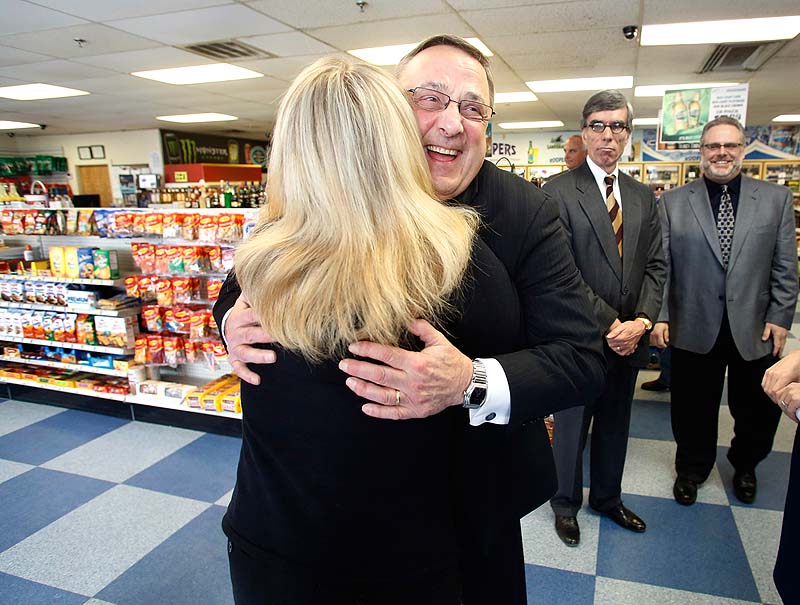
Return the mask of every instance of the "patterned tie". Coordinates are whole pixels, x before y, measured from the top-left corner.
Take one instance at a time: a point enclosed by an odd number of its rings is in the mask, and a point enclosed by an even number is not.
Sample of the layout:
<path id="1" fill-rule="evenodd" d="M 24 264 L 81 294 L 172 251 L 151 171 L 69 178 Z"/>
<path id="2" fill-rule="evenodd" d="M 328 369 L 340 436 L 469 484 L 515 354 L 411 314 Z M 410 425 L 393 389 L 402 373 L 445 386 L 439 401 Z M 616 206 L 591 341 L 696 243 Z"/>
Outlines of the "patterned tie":
<path id="1" fill-rule="evenodd" d="M 607 175 L 604 180 L 606 187 L 606 205 L 615 235 L 619 254 L 622 258 L 622 242 L 623 238 L 622 215 L 621 208 L 615 198 L 613 187 L 615 177 L 612 175 Z"/>
<path id="2" fill-rule="evenodd" d="M 727 185 L 723 184 L 720 199 L 720 204 L 717 219 L 717 226 L 723 266 L 727 270 L 730 255 L 732 238 L 734 229 L 734 216 L 733 207 L 730 194 Z"/>

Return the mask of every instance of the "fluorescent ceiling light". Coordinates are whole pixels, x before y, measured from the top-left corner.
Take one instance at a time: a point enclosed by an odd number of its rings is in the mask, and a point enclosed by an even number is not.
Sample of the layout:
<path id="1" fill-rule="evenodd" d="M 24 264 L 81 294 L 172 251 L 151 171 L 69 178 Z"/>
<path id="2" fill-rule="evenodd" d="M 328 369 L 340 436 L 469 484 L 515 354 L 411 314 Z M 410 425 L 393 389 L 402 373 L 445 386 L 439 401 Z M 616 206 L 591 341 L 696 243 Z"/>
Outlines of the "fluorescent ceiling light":
<path id="1" fill-rule="evenodd" d="M 398 64 L 402 58 L 417 46 L 419 42 L 414 43 L 379 47 L 377 47 L 348 50 L 347 52 L 352 55 L 374 65 L 385 66 Z M 466 41 L 473 45 L 487 57 L 493 56 L 493 54 L 479 38 L 467 38 Z"/>
<path id="2" fill-rule="evenodd" d="M 533 81 L 526 82 L 526 84 L 533 92 L 538 93 L 567 92 L 580 91 L 591 91 L 609 89 L 627 89 L 633 87 L 633 76 L 614 76 L 612 77 L 600 77 L 555 80 Z"/>
<path id="3" fill-rule="evenodd" d="M 525 91 L 515 92 L 495 93 L 495 104 L 506 103 L 531 102 L 537 101 L 539 99 L 533 92 Z"/>
<path id="4" fill-rule="evenodd" d="M 633 118 L 633 126 L 637 126 L 658 125 L 659 123 L 659 117 L 653 117 L 651 118 Z"/>
<path id="5" fill-rule="evenodd" d="M 156 119 L 164 121 L 182 123 L 191 123 L 214 122 L 238 120 L 238 117 L 225 114 L 215 113 L 199 113 L 197 114 L 185 114 L 179 115 L 157 116 Z"/>
<path id="6" fill-rule="evenodd" d="M 642 26 L 641 46 L 704 44 L 711 44 L 792 39 L 800 32 L 800 16 L 783 16 L 777 17 L 679 23 L 648 25 Z"/>
<path id="7" fill-rule="evenodd" d="M 248 69 L 224 63 L 202 65 L 136 72 L 132 72 L 131 75 L 170 84 L 181 85 L 217 82 L 258 78 L 263 77 L 263 74 Z"/>
<path id="8" fill-rule="evenodd" d="M 693 83 L 639 86 L 635 87 L 634 96 L 639 97 L 663 97 L 666 90 L 682 90 L 702 88 L 713 88 L 735 86 L 739 83 L 712 83 L 706 82 L 704 83 Z"/>
<path id="9" fill-rule="evenodd" d="M 556 127 L 564 127 L 564 122 L 556 120 L 554 121 L 542 121 L 520 122 L 499 123 L 498 126 L 503 129 L 509 130 L 522 129 L 538 129 Z"/>
<path id="10" fill-rule="evenodd" d="M 80 90 L 40 83 L 10 86 L 0 88 L 0 97 L 16 100 L 37 100 L 87 95 L 91 94 L 89 92 Z"/>
<path id="11" fill-rule="evenodd" d="M 773 122 L 800 122 L 800 114 L 783 114 L 779 115 L 772 119 Z"/>
<path id="12" fill-rule="evenodd" d="M 35 124 L 22 122 L 8 121 L 4 121 L 0 120 L 0 130 L 10 130 L 30 128 L 38 128 L 41 126 L 39 124 Z"/>

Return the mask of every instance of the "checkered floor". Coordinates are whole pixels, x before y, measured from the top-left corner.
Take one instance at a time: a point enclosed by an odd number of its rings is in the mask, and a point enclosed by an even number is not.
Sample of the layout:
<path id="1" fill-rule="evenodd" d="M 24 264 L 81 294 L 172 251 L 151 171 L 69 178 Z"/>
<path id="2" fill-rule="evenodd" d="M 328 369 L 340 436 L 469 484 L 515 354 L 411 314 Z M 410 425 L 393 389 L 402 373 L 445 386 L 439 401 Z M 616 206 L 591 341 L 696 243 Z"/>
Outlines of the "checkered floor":
<path id="1" fill-rule="evenodd" d="M 232 603 L 224 537 L 219 526 L 233 486 L 239 447 L 239 439 L 10 400 L 0 402 L 0 603 L 77 605 L 212 604 Z M 583 543 L 577 548 L 563 547 L 553 530 L 553 515 L 547 505 L 522 520 L 530 604 L 702 604 L 781 603 L 771 578 L 778 542 L 795 424 L 783 418 L 772 455 L 758 467 L 759 489 L 757 501 L 750 506 L 737 503 L 730 490 L 732 470 L 725 457 L 733 423 L 725 407 L 721 413 L 718 464 L 692 507 L 680 507 L 672 498 L 674 444 L 671 439 L 667 394 L 650 394 L 637 389 L 623 489 L 625 504 L 646 520 L 649 529 L 643 534 L 629 533 L 585 508 L 579 514 Z M 642 372 L 639 382 L 655 378 L 655 372 Z M 793 337 L 789 348 L 800 348 Z"/>

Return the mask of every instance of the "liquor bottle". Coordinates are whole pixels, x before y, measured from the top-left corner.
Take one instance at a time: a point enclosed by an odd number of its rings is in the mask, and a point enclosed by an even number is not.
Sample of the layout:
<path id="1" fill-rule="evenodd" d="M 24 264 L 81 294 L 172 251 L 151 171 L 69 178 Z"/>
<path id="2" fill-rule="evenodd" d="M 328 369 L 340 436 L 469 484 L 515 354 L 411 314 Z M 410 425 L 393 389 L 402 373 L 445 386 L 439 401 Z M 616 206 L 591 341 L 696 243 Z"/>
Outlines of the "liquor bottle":
<path id="1" fill-rule="evenodd" d="M 224 189 L 224 208 L 232 208 L 232 199 L 233 193 L 229 182 L 226 182 Z"/>
<path id="2" fill-rule="evenodd" d="M 688 128 L 698 128 L 701 114 L 700 94 L 699 92 L 695 92 L 688 106 Z"/>
<path id="3" fill-rule="evenodd" d="M 529 145 L 527 153 L 527 164 L 534 164 L 536 161 L 536 150 L 533 146 L 532 140 L 529 140 Z"/>
<path id="4" fill-rule="evenodd" d="M 255 182 L 251 184 L 250 195 L 250 208 L 256 208 L 259 206 L 260 188 L 260 184 L 256 184 Z"/>
<path id="5" fill-rule="evenodd" d="M 684 130 L 688 128 L 688 122 L 687 107 L 685 103 L 681 92 L 677 92 L 675 99 L 672 105 L 673 121 L 674 127 L 676 131 Z"/>

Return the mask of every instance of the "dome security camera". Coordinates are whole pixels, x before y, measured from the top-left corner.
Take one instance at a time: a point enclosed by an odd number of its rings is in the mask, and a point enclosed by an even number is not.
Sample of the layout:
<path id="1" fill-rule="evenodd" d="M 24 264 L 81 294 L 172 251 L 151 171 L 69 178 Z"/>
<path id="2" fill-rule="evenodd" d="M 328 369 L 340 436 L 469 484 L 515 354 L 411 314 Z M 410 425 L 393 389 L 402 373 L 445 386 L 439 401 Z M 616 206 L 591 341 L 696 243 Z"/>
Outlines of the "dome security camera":
<path id="1" fill-rule="evenodd" d="M 622 28 L 623 33 L 624 37 L 628 40 L 634 40 L 638 36 L 639 30 L 638 26 L 634 25 L 627 25 Z"/>

